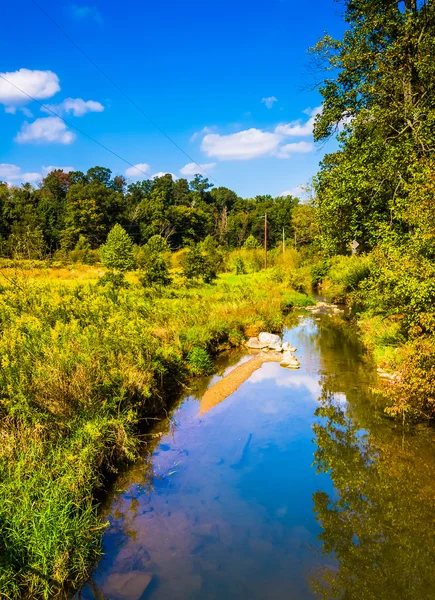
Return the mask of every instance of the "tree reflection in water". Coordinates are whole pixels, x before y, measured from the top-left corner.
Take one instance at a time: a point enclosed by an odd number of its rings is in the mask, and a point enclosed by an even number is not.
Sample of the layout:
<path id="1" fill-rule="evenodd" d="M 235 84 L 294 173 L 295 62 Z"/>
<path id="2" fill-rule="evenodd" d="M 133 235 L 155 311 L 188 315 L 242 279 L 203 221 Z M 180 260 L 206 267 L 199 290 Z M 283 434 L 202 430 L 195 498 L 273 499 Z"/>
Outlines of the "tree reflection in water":
<path id="1" fill-rule="evenodd" d="M 435 542 L 434 538 L 435 494 L 434 438 L 429 430 L 418 432 L 410 430 L 403 445 L 401 436 L 384 418 L 382 427 L 376 427 L 376 419 L 372 424 L 358 423 L 352 416 L 352 391 L 348 397 L 349 404 L 338 401 L 332 389 L 329 376 L 324 379 L 323 391 L 316 414 L 321 419 L 314 425 L 316 449 L 315 462 L 318 472 L 328 472 L 333 481 L 336 494 L 334 498 L 320 491 L 313 495 L 315 516 L 324 530 L 319 537 L 325 554 L 330 554 L 338 560 L 336 568 L 324 567 L 317 572 L 312 581 L 313 587 L 318 597 L 326 600 L 433 600 L 435 596 Z"/>

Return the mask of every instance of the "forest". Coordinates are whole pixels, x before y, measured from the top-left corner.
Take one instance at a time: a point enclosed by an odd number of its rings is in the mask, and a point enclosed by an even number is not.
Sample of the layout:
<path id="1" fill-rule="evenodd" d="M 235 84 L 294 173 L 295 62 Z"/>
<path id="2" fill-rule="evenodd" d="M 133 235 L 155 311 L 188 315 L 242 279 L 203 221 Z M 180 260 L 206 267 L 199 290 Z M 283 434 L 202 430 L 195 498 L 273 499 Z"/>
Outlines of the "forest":
<path id="1" fill-rule="evenodd" d="M 36 188 L 28 184 L 18 187 L 0 183 L 0 247 L 2 256 L 21 259 L 66 258 L 78 250 L 94 250 L 104 243 L 111 228 L 120 223 L 138 247 L 144 244 L 154 235 L 161 235 L 173 251 L 203 241 L 209 234 L 220 245 L 229 248 L 241 247 L 251 235 L 263 246 L 264 226 L 263 215 L 268 214 L 268 246 L 273 247 L 285 236 L 298 244 L 306 245 L 313 240 L 315 227 L 312 207 L 290 196 L 282 197 L 260 196 L 250 199 L 244 199 L 225 187 L 214 187 L 204 176 L 198 175 L 189 183 L 186 179 L 173 180 L 171 174 L 128 184 L 123 176 L 113 176 L 109 169 L 102 167 L 92 167 L 86 173 L 55 171 L 48 174 Z"/>
<path id="2" fill-rule="evenodd" d="M 168 175 L 132 183 L 98 165 L 85 172 L 53 170 L 37 186 L 0 184 L 0 390 L 0 594 L 9 599 L 67 597 L 78 588 L 101 553 L 102 524 L 97 504 L 114 472 L 139 456 L 144 420 L 154 418 L 165 407 L 168 397 L 196 375 L 211 373 L 213 356 L 264 330 L 279 331 L 290 309 L 312 304 L 312 287 L 330 300 L 346 304 L 349 317 L 376 366 L 390 377 L 383 389 L 387 417 L 412 423 L 422 421 L 432 424 L 435 417 L 435 3 L 431 0 L 344 0 L 345 34 L 338 40 L 326 34 L 310 51 L 316 86 L 322 98 L 322 110 L 316 118 L 313 135 L 319 144 L 335 136 L 338 148 L 325 156 L 310 187 L 310 199 L 264 196 L 245 199 L 225 187 L 216 187 L 199 174 L 191 182 Z M 263 266 L 264 214 L 267 218 L 268 269 Z"/>

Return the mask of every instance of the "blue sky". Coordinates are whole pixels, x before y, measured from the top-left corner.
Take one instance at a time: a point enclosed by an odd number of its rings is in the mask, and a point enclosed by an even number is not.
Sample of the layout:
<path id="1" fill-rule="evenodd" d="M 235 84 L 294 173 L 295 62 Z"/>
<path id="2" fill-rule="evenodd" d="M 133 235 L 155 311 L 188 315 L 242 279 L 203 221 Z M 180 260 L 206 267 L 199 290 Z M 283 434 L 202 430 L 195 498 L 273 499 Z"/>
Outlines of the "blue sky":
<path id="1" fill-rule="evenodd" d="M 39 4 L 78 45 L 188 154 L 209 173 L 215 185 L 225 185 L 245 197 L 268 193 L 275 196 L 304 185 L 315 172 L 324 152 L 333 147 L 333 141 L 318 149 L 313 143 L 311 129 L 313 116 L 320 103 L 319 93 L 310 89 L 309 57 L 307 51 L 325 31 L 339 37 L 343 28 L 339 5 L 333 0 L 312 0 L 308 3 L 292 0 L 243 0 L 127 1 L 65 2 L 58 0 L 37 0 Z M 12 82 L 89 135 L 150 175 L 162 172 L 189 177 L 199 169 L 140 113 L 77 49 L 30 0 L 2 6 L 2 35 L 0 39 L 0 72 L 8 81 L 0 80 L 0 179 L 17 185 L 27 178 L 35 182 L 53 166 L 84 170 L 97 164 L 111 168 L 114 174 L 127 174 L 130 181 L 144 176 L 24 96 L 8 82 Z"/>

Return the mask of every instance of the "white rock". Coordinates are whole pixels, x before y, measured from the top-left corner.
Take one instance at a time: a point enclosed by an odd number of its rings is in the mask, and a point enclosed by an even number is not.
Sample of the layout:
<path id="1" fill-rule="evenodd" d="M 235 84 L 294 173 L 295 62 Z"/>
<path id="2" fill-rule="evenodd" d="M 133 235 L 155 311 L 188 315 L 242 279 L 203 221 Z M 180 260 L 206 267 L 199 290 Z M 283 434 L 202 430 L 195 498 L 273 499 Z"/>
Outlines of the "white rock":
<path id="1" fill-rule="evenodd" d="M 265 332 L 261 332 L 258 337 L 259 341 L 266 344 L 270 346 L 275 345 L 281 345 L 281 340 L 280 336 L 273 334 Z"/>
<path id="2" fill-rule="evenodd" d="M 269 349 L 278 352 L 282 352 L 283 350 L 282 346 L 279 344 L 277 345 L 269 345 Z"/>
<path id="3" fill-rule="evenodd" d="M 288 352 L 296 352 L 296 348 L 291 346 L 292 345 L 288 342 L 284 342 L 282 345 L 282 347 L 283 351 Z"/>
<path id="4" fill-rule="evenodd" d="M 251 337 L 246 344 L 248 348 L 255 349 L 262 349 L 267 348 L 269 344 L 268 343 L 260 342 L 258 338 L 254 337 Z"/>

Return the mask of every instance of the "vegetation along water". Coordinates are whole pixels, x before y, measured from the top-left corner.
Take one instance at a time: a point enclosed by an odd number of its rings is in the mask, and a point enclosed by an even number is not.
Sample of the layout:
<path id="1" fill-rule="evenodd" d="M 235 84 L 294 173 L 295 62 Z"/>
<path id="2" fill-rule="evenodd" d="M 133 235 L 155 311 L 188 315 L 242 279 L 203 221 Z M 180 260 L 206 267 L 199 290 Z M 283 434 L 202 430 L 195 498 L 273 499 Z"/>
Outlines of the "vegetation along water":
<path id="1" fill-rule="evenodd" d="M 131 183 L 101 165 L 82 171 L 54 167 L 37 185 L 0 182 L 0 597 L 9 600 L 63 598 L 214 598 L 435 599 L 433 570 L 435 366 L 435 6 L 434 0 L 343 0 L 344 33 L 336 39 L 326 33 L 311 50 L 312 72 L 323 103 L 312 118 L 315 142 L 332 142 L 302 200 L 291 194 L 246 198 L 200 174 L 189 180 L 167 174 Z M 263 331 L 282 335 L 297 348 L 292 371 L 261 357 L 212 392 L 206 388 L 248 355 L 245 341 Z M 329 302 L 329 310 L 315 300 L 316 293 Z"/>

